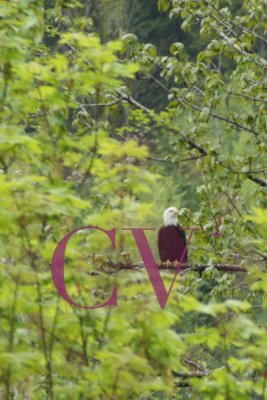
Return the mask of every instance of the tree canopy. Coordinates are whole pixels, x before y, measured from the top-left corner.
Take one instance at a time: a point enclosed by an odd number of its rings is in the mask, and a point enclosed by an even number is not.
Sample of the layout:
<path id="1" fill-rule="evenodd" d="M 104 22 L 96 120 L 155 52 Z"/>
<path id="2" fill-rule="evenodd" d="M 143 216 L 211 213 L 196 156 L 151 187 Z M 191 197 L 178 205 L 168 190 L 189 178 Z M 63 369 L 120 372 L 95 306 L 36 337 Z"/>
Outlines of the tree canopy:
<path id="1" fill-rule="evenodd" d="M 0 235 L 0 397 L 4 399 L 91 400 L 160 399 L 267 400 L 266 269 L 267 212 L 266 207 L 267 168 L 266 163 L 266 106 L 267 26 L 265 1 L 160 0 L 156 2 L 128 0 L 82 1 L 2 0 L 0 12 L 0 182 L 1 188 Z M 189 244 L 189 263 L 177 276 L 165 308 L 161 309 L 131 234 L 121 228 L 160 228 L 164 209 L 173 205 L 179 209 L 178 221 L 183 227 L 199 228 Z M 88 224 L 108 230 L 116 228 L 116 250 L 112 251 L 110 243 L 100 231 L 80 231 L 70 239 L 65 256 L 65 281 L 70 295 L 79 305 L 98 306 L 108 300 L 114 286 L 118 286 L 118 307 L 83 309 L 72 306 L 59 296 L 51 278 L 51 260 L 57 244 L 69 231 Z M 174 278 L 175 268 L 159 264 L 159 270 L 168 291 Z M 156 230 L 145 233 L 157 261 L 156 235 Z"/>

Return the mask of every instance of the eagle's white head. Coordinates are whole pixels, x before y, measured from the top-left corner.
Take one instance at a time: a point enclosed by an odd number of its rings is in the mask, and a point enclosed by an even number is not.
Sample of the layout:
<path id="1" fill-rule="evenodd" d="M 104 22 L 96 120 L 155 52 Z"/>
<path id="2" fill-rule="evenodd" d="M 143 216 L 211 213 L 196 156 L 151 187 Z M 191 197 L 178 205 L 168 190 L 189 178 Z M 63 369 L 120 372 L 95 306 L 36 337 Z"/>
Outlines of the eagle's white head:
<path id="1" fill-rule="evenodd" d="M 165 226 L 176 225 L 178 224 L 177 217 L 178 211 L 175 207 L 171 207 L 165 210 L 163 215 L 164 223 Z"/>

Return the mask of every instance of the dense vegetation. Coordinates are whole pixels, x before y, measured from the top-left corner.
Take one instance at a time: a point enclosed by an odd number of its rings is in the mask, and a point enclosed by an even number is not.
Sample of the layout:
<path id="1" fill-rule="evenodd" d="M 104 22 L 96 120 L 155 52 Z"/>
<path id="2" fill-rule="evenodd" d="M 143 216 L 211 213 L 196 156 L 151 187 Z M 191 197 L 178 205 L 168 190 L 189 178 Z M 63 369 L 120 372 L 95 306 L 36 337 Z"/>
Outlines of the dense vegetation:
<path id="1" fill-rule="evenodd" d="M 267 252 L 266 79 L 267 54 L 266 43 L 266 1 L 159 0 L 158 4 L 144 0 L 71 0 L 67 1 L 17 0 L 2 0 L 0 11 L 0 169 L 1 201 L 0 218 L 0 399 L 78 400 L 93 399 L 146 399 L 267 400 L 267 291 L 266 268 Z M 161 309 L 131 234 L 120 229 L 126 227 L 161 227 L 163 210 L 173 204 L 179 209 L 179 221 L 183 226 L 203 229 L 193 235 L 189 250 L 189 267 L 178 274 L 166 307 Z M 108 300 L 116 283 L 118 287 L 118 307 L 87 309 L 72 306 L 59 296 L 51 277 L 51 259 L 59 240 L 71 230 L 86 225 L 96 225 L 108 230 L 116 228 L 116 250 L 112 252 L 109 242 L 100 231 L 81 231 L 72 237 L 66 252 L 66 284 L 72 300 L 82 306 L 98 306 Z M 168 290 L 174 277 L 174 269 L 160 266 L 160 273 Z M 146 235 L 157 259 L 156 231 L 148 231 Z M 220 236 L 212 235 L 218 229 Z"/>

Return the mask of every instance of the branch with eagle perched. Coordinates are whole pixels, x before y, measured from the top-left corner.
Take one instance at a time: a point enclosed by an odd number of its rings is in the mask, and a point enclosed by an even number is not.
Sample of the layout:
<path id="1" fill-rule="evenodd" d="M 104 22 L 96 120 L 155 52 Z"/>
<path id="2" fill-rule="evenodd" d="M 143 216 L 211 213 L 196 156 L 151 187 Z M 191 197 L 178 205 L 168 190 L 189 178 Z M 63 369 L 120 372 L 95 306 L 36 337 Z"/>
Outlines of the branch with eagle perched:
<path id="1" fill-rule="evenodd" d="M 179 266 L 179 262 L 165 262 L 157 265 L 159 270 L 168 271 L 176 271 L 178 267 L 179 272 L 190 270 L 197 272 L 202 273 L 209 268 L 213 268 L 219 271 L 230 273 L 239 273 L 237 272 L 247 273 L 246 269 L 241 267 L 237 264 L 233 265 L 227 264 L 216 264 L 212 265 L 208 264 L 195 264 L 183 263 Z M 145 268 L 143 262 L 137 263 L 136 264 L 128 262 L 124 263 L 125 262 L 114 262 L 109 259 L 107 260 L 103 260 L 103 263 L 99 266 L 105 273 L 113 274 L 123 270 L 139 270 Z M 99 274 L 95 271 L 89 275 L 96 275 Z"/>

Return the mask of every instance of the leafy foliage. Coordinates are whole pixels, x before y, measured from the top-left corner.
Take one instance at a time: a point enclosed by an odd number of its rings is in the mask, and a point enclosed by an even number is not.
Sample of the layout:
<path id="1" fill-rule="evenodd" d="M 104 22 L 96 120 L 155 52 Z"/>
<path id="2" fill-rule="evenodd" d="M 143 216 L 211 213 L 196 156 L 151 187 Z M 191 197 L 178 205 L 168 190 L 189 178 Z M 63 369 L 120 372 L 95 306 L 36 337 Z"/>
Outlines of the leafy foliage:
<path id="1" fill-rule="evenodd" d="M 151 26 L 145 26 L 139 6 L 132 4 L 132 16 L 125 27 L 123 1 L 116 2 L 111 21 L 116 33 L 109 41 L 111 27 L 101 31 L 99 17 L 105 18 L 110 11 L 110 2 L 101 2 L 101 10 L 94 2 L 23 0 L 3 0 L 1 6 L 0 136 L 1 190 L 0 228 L 0 397 L 4 399 L 189 399 L 265 399 L 267 391 L 266 338 L 266 246 L 267 222 L 265 192 L 266 188 L 266 47 L 266 5 L 257 0 L 232 3 L 186 0 L 160 1 L 154 17 L 167 38 L 157 37 L 153 43 L 143 43 L 149 35 Z M 190 244 L 190 268 L 179 274 L 165 309 L 161 310 L 130 234 L 120 230 L 124 227 L 160 226 L 163 209 L 172 204 L 179 206 L 179 220 L 186 227 L 201 227 Z M 117 247 L 114 253 L 102 232 L 91 231 L 78 233 L 71 239 L 66 252 L 66 284 L 70 295 L 77 304 L 100 305 L 108 299 L 115 283 L 119 285 L 118 307 L 87 310 L 72 307 L 58 296 L 51 278 L 50 265 L 53 252 L 60 239 L 74 228 L 85 225 L 96 225 L 106 229 L 117 228 Z M 241 266 L 247 273 L 230 273 L 216 268 L 216 264 Z M 115 265 L 137 265 L 132 269 L 109 271 L 109 260 Z M 170 287 L 174 272 L 161 271 L 166 287 Z M 146 234 L 155 252 L 156 231 Z M 178 30 L 181 39 L 172 38 L 176 23 L 181 25 Z M 217 228 L 222 236 L 211 235 Z M 100 39 L 96 29 L 101 33 L 104 43 Z M 95 29 L 91 17 L 97 20 Z"/>

